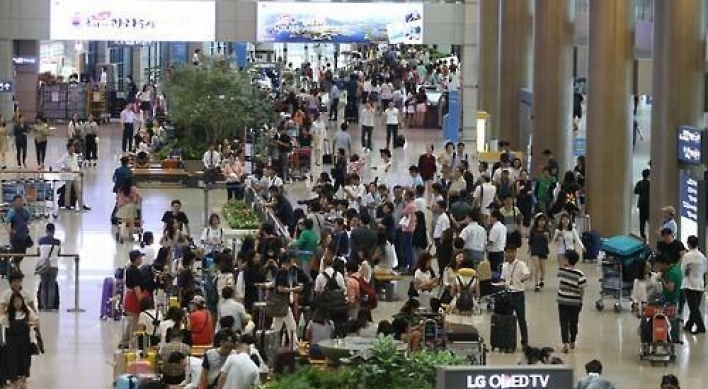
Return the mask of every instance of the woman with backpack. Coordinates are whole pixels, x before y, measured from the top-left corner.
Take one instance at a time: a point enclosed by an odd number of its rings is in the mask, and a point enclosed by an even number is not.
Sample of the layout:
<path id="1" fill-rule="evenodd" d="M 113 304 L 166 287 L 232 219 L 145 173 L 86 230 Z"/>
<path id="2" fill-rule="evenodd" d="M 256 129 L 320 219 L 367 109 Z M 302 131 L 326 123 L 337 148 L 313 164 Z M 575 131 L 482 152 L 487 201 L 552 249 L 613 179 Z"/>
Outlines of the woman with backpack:
<path id="1" fill-rule="evenodd" d="M 585 248 L 581 240 L 577 231 L 572 224 L 570 215 L 566 213 L 561 213 L 557 228 L 554 234 L 553 239 L 557 244 L 558 268 L 562 267 L 565 263 L 565 255 L 568 250 L 575 250 L 580 247 L 580 251 L 584 252 Z"/>

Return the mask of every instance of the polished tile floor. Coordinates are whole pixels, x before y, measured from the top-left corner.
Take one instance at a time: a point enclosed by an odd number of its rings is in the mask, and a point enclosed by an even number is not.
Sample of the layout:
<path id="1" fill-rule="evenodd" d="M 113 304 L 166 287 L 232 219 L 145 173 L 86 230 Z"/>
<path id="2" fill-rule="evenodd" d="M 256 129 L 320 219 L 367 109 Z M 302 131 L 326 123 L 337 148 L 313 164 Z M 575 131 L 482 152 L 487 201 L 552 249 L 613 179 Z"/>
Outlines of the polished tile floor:
<path id="1" fill-rule="evenodd" d="M 62 304 L 60 313 L 41 313 L 41 323 L 48 353 L 34 359 L 30 384 L 31 388 L 90 389 L 110 387 L 112 374 L 111 357 L 118 339 L 119 323 L 100 321 L 99 308 L 102 280 L 113 273 L 116 266 L 125 263 L 130 244 L 118 245 L 113 240 L 109 217 L 113 204 L 111 189 L 111 174 L 117 163 L 121 132 L 116 125 L 101 127 L 100 162 L 99 167 L 87 168 L 85 201 L 94 209 L 83 213 L 62 212 L 57 220 L 59 236 L 65 243 L 64 253 L 79 253 L 81 260 L 79 264 L 80 307 L 87 311 L 80 313 L 70 313 L 65 310 L 72 307 L 75 290 L 74 263 L 69 260 L 61 264 L 60 281 Z M 684 336 L 677 363 L 666 367 L 652 367 L 638 359 L 637 319 L 626 311 L 618 314 L 611 311 L 597 312 L 592 305 L 599 294 L 598 267 L 585 263 L 582 267 L 589 280 L 585 307 L 581 315 L 578 349 L 571 354 L 559 356 L 576 369 L 577 374 L 583 374 L 583 364 L 596 357 L 604 363 L 606 375 L 621 389 L 658 388 L 660 377 L 667 373 L 674 373 L 681 379 L 684 388 L 701 388 L 708 375 L 704 369 L 708 347 L 704 336 Z M 552 271 L 543 293 L 527 292 L 527 309 L 531 346 L 556 346 L 560 344 L 555 299 L 557 280 Z M 197 232 L 202 228 L 204 211 L 204 191 L 196 189 L 143 188 L 146 229 L 158 231 L 161 227 L 160 217 L 172 198 L 180 198 Z M 397 150 L 394 159 L 395 179 L 405 183 L 408 163 L 415 161 L 427 142 L 440 145 L 440 130 L 407 130 L 408 145 L 402 150 Z M 516 364 L 521 358 L 520 354 L 490 353 L 489 364 Z M 648 137 L 639 145 L 635 159 L 637 176 L 647 161 Z M 375 314 L 376 319 L 388 318 L 402 303 L 381 303 Z M 65 139 L 50 139 L 49 162 L 58 159 Z M 486 313 L 473 319 L 488 340 L 489 317 Z M 225 200 L 225 193 L 211 193 L 208 209 L 217 209 Z M 373 142 L 382 144 L 383 130 L 377 127 Z M 291 193 L 304 195 L 306 184 L 297 184 Z M 643 127 L 647 129 L 648 113 L 642 112 Z M 359 132 L 355 126 L 351 131 L 357 145 Z M 378 155 L 372 155 L 369 164 L 377 164 Z M 43 222 L 35 225 L 37 236 L 43 227 Z M 520 256 L 526 261 L 526 255 L 522 249 Z M 405 293 L 405 288 L 400 287 L 400 294 Z"/>

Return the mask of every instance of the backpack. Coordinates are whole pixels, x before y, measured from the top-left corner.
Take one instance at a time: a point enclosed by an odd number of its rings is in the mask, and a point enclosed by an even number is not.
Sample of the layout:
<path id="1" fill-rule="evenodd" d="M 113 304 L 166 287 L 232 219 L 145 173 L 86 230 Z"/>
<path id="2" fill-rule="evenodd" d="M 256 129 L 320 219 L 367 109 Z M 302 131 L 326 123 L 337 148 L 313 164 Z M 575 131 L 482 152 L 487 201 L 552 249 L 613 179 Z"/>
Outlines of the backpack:
<path id="1" fill-rule="evenodd" d="M 378 304 L 378 296 L 374 287 L 361 276 L 357 276 L 353 278 L 355 278 L 359 284 L 360 296 L 362 306 L 372 310 L 376 308 Z"/>
<path id="2" fill-rule="evenodd" d="M 326 272 L 322 272 L 327 281 L 325 285 L 324 290 L 317 298 L 317 306 L 325 309 L 329 317 L 334 317 L 336 316 L 347 315 L 349 307 L 347 303 L 345 294 L 336 281 L 337 272 L 334 272 L 333 276 L 331 276 Z"/>
<path id="3" fill-rule="evenodd" d="M 460 276 L 457 276 L 457 279 L 460 286 L 460 293 L 457 299 L 456 304 L 456 308 L 461 312 L 471 312 L 474 307 L 474 299 L 472 294 L 471 287 L 475 280 L 474 276 L 465 287 Z"/>

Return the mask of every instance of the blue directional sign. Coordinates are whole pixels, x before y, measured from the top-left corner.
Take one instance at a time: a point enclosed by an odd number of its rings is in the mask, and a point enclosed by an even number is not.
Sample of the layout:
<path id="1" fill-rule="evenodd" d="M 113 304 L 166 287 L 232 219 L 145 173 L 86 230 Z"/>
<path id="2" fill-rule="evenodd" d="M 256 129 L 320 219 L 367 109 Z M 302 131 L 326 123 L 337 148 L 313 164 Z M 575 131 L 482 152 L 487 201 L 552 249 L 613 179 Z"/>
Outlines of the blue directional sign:
<path id="1" fill-rule="evenodd" d="M 13 81 L 7 80 L 0 80 L 0 93 L 12 93 L 14 88 L 13 87 Z"/>

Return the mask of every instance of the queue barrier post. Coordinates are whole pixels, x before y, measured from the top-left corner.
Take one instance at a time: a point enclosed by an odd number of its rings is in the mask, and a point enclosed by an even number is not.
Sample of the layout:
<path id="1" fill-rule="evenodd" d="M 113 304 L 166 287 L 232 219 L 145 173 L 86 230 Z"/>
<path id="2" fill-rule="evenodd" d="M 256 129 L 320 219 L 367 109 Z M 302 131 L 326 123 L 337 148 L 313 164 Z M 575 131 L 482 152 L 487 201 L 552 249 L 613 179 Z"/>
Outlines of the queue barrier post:
<path id="1" fill-rule="evenodd" d="M 75 265 L 75 280 L 74 303 L 74 307 L 66 310 L 70 313 L 83 313 L 87 310 L 80 308 L 80 302 L 79 304 L 80 297 L 80 293 L 79 284 L 80 286 L 79 278 L 79 274 L 80 255 L 66 255 L 68 258 L 73 256 Z"/>
<path id="2" fill-rule="evenodd" d="M 75 272 L 74 279 L 75 277 L 74 307 L 66 310 L 67 312 L 74 313 L 82 313 L 87 311 L 84 309 L 80 308 L 79 300 L 80 296 L 79 283 L 79 268 L 80 256 L 77 254 L 59 254 L 59 258 L 73 258 L 75 265 Z M 10 261 L 14 258 L 20 257 L 25 258 L 29 257 L 33 258 L 37 258 L 40 256 L 37 254 L 15 253 L 4 253 L 0 255 L 0 260 L 6 260 Z"/>

